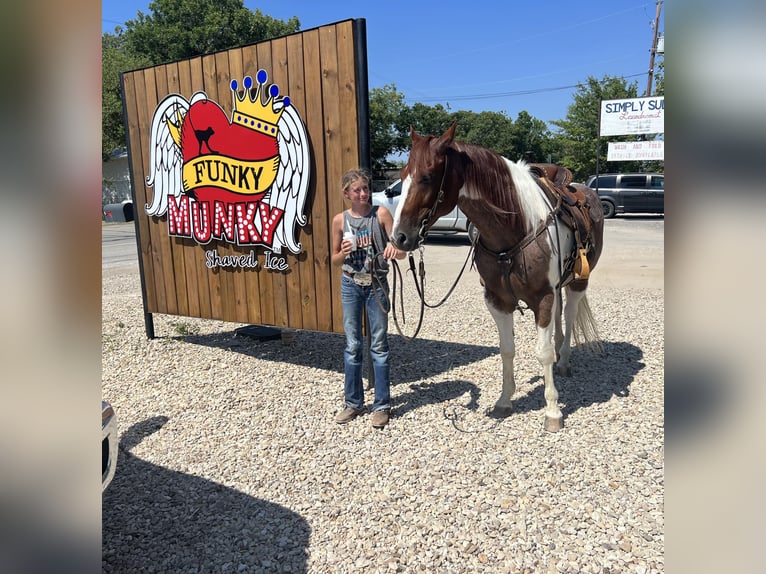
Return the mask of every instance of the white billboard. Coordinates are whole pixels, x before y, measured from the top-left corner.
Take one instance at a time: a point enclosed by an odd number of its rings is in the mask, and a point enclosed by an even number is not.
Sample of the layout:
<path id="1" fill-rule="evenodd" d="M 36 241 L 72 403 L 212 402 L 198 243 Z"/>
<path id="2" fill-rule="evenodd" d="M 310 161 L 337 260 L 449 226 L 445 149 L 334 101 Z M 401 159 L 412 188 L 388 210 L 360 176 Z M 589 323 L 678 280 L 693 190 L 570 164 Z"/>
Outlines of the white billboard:
<path id="1" fill-rule="evenodd" d="M 664 133 L 664 96 L 627 99 L 605 100 L 601 101 L 600 134 L 602 136 L 630 135 Z"/>
<path id="2" fill-rule="evenodd" d="M 607 161 L 642 161 L 657 160 L 664 161 L 664 141 L 658 140 L 656 141 L 618 142 L 608 142 L 608 150 Z"/>

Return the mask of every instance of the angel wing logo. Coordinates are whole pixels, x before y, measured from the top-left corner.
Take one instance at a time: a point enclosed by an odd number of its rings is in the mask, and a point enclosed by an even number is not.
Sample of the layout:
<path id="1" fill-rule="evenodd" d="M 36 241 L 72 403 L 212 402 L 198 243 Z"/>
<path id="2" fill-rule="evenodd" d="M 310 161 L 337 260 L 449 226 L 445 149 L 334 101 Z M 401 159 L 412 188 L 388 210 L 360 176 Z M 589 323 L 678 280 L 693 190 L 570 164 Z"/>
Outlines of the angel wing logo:
<path id="1" fill-rule="evenodd" d="M 231 81 L 234 104 L 230 119 L 217 103 L 209 99 L 204 91 L 195 92 L 189 101 L 179 94 L 170 94 L 161 101 L 154 113 L 151 126 L 150 172 L 145 184 L 153 189 L 152 200 L 144 207 L 148 216 L 167 216 L 169 235 L 192 238 L 202 245 L 216 239 L 240 245 L 262 245 L 279 254 L 283 247 L 296 254 L 301 252 L 301 244 L 297 241 L 298 227 L 308 223 L 304 211 L 310 179 L 309 149 L 307 132 L 299 115 L 286 96 L 280 96 L 278 85 L 271 84 L 265 102 L 263 96 L 268 78 L 265 70 L 258 70 L 256 87 L 249 76 L 244 78 L 242 93 L 236 80 Z"/>

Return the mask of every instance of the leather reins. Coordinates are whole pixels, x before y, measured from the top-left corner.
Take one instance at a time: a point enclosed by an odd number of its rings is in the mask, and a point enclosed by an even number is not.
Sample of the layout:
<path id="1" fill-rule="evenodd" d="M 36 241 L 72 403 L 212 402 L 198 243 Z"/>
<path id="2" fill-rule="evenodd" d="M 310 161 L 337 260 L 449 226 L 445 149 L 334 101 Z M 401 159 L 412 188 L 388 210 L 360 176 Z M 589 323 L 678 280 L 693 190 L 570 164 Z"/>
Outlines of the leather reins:
<path id="1" fill-rule="evenodd" d="M 414 259 L 412 252 L 408 252 L 409 267 L 420 303 L 418 322 L 414 333 L 410 336 L 405 335 L 400 326 L 396 311 L 397 278 L 403 284 L 402 274 L 397 261 L 393 259 L 394 277 L 392 289 L 391 304 L 392 317 L 397 331 L 401 336 L 409 341 L 414 340 L 418 334 L 422 325 L 425 307 L 432 308 L 437 308 L 444 304 L 454 291 L 473 253 L 475 242 L 471 239 L 471 245 L 461 270 L 443 298 L 438 303 L 430 304 L 425 299 L 425 267 L 423 255 L 424 250 L 422 246 L 427 233 L 426 228 L 427 224 L 435 215 L 439 205 L 444 201 L 444 183 L 446 179 L 448 158 L 445 154 L 445 163 L 442 178 L 435 201 L 421 221 L 418 233 L 418 247 L 420 255 L 419 268 L 416 272 Z M 402 326 L 406 323 L 404 311 L 403 298 L 400 287 L 399 303 L 402 317 Z"/>

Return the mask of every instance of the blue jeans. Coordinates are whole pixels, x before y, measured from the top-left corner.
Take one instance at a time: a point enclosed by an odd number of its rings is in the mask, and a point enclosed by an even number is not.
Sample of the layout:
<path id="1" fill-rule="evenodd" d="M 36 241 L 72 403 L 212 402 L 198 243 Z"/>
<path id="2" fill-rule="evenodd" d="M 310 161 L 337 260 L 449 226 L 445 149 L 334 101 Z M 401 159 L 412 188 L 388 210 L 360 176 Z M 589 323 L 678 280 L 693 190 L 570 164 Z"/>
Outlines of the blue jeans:
<path id="1" fill-rule="evenodd" d="M 345 403 L 346 407 L 359 408 L 364 407 L 364 392 L 362 380 L 362 370 L 365 357 L 365 343 L 362 331 L 362 315 L 365 304 L 367 311 L 367 323 L 371 336 L 371 346 L 370 351 L 374 376 L 374 399 L 372 410 L 386 410 L 390 408 L 389 348 L 387 337 L 388 325 L 388 310 L 389 304 L 387 283 L 384 278 L 382 285 L 375 280 L 371 286 L 358 286 L 349 275 L 342 274 L 341 294 L 346 345 L 344 353 L 345 382 L 344 387 Z M 378 298 L 385 307 L 381 308 Z"/>

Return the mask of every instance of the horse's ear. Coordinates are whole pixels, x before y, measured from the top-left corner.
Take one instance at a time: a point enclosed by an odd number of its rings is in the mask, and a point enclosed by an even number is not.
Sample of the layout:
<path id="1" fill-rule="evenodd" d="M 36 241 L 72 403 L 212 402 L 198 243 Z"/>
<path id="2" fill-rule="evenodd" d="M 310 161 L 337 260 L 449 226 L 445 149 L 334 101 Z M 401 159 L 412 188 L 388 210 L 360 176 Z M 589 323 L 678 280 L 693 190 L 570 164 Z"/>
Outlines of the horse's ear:
<path id="1" fill-rule="evenodd" d="M 450 146 L 453 140 L 457 124 L 456 120 L 438 139 L 435 143 L 434 149 L 436 154 L 442 154 L 446 153 L 446 149 Z"/>
<path id="2" fill-rule="evenodd" d="M 413 142 L 413 143 L 419 139 L 421 139 L 421 137 L 414 129 L 412 125 L 410 125 L 410 135 Z"/>
<path id="3" fill-rule="evenodd" d="M 445 132 L 442 137 L 447 136 L 448 136 L 451 142 L 454 138 L 455 133 L 457 124 L 457 120 L 455 120 L 451 125 Z"/>

